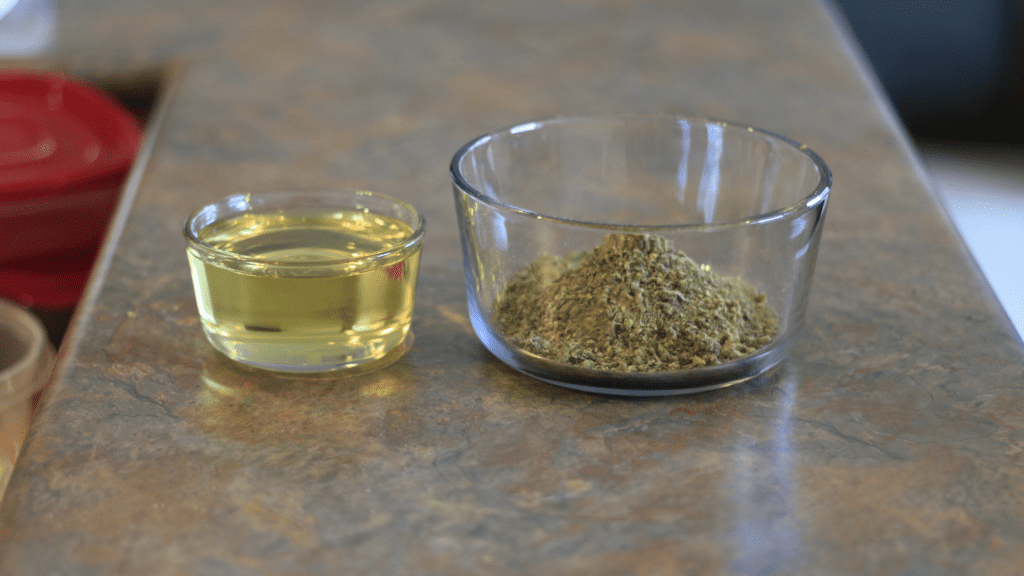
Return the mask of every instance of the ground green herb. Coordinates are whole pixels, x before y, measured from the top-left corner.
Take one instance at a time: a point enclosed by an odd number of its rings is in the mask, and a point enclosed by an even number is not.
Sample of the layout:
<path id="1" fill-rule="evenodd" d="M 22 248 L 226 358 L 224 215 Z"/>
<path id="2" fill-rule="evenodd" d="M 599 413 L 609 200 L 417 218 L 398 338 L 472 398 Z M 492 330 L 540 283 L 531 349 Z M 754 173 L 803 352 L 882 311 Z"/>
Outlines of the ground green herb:
<path id="1" fill-rule="evenodd" d="M 594 369 L 627 372 L 649 372 L 675 370 L 719 364 L 751 354 L 775 338 L 777 317 L 765 302 L 765 296 L 738 279 L 722 277 L 673 248 L 665 238 L 651 235 L 609 234 L 599 248 L 562 258 L 544 256 L 511 280 L 499 298 L 494 314 L 498 330 L 514 345 L 545 358 Z"/>

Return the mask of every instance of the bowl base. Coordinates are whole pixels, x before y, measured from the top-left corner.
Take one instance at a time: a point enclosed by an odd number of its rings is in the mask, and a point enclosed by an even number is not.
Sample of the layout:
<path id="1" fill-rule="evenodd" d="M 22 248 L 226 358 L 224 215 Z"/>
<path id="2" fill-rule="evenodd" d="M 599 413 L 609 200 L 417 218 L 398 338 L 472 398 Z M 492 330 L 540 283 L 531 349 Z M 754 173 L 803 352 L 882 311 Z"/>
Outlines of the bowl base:
<path id="1" fill-rule="evenodd" d="M 507 365 L 524 374 L 545 382 L 566 388 L 585 392 L 610 395 L 643 397 L 694 394 L 741 384 L 769 375 L 787 357 L 791 347 L 792 338 L 777 338 L 771 343 L 753 354 L 724 364 L 676 371 L 650 372 L 621 372 L 591 369 L 558 362 L 532 354 L 512 345 L 501 335 L 490 328 L 473 304 L 471 297 L 470 312 L 471 322 L 477 335 L 488 350 Z"/>

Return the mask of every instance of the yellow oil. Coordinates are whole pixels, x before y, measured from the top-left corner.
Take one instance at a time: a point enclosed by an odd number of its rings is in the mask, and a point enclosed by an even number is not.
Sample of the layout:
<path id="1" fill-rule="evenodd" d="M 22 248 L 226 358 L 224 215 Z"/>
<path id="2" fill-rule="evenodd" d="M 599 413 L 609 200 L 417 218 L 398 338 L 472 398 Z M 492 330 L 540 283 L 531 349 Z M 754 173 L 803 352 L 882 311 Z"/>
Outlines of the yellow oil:
<path id="1" fill-rule="evenodd" d="M 398 220 L 366 212 L 340 211 L 331 213 L 246 214 L 212 224 L 198 233 L 201 241 L 217 250 L 191 244 L 188 253 L 199 309 L 207 338 L 215 348 L 237 361 L 263 368 L 294 371 L 326 371 L 378 360 L 405 340 L 411 324 L 421 245 L 407 246 L 415 230 Z"/>

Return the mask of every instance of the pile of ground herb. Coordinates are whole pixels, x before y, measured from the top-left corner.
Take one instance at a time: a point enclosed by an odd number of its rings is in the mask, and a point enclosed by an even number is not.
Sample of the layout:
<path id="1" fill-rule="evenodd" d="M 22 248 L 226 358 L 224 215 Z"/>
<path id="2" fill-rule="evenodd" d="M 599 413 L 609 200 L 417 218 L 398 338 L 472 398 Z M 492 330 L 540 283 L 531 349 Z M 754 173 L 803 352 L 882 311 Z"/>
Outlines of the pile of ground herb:
<path id="1" fill-rule="evenodd" d="M 542 257 L 511 280 L 499 298 L 494 317 L 498 330 L 514 345 L 545 358 L 593 369 L 626 372 L 650 372 L 676 370 L 719 364 L 751 354 L 775 338 L 777 317 L 765 302 L 765 296 L 738 279 L 719 276 L 706 265 L 698 265 L 681 252 L 674 250 L 665 238 L 650 235 L 610 234 L 598 248 L 563 258 Z"/>

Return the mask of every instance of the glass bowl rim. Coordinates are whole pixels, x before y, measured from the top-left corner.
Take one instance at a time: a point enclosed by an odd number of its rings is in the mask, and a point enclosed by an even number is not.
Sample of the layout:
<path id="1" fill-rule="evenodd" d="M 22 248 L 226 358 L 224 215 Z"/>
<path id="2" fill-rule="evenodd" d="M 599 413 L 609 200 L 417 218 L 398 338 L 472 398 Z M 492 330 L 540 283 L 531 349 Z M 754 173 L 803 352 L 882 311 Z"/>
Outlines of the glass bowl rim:
<path id="1" fill-rule="evenodd" d="M 314 268 L 324 266 L 334 266 L 345 263 L 378 259 L 408 250 L 422 242 L 425 231 L 425 220 L 422 214 L 411 204 L 388 195 L 368 190 L 308 189 L 283 189 L 270 191 L 237 192 L 205 205 L 192 212 L 186 219 L 183 226 L 183 233 L 191 248 L 214 254 L 221 258 L 237 262 L 257 263 L 287 268 Z M 414 217 L 416 222 L 411 235 L 403 244 L 384 250 L 356 258 L 328 258 L 298 262 L 273 260 L 257 256 L 244 255 L 215 247 L 200 238 L 192 226 L 199 217 L 220 206 L 229 206 L 234 202 L 244 202 L 248 207 L 243 210 L 236 210 L 233 216 L 252 211 L 251 199 L 274 200 L 282 200 L 299 197 L 314 198 L 327 198 L 336 197 L 341 194 L 348 198 L 372 197 L 396 204 L 409 211 Z M 214 219 L 198 230 L 205 229 L 208 225 L 223 219 Z"/>
<path id="2" fill-rule="evenodd" d="M 822 158 L 810 148 L 792 139 L 770 131 L 742 123 L 695 116 L 659 114 L 608 114 L 604 115 L 568 115 L 521 123 L 481 135 L 464 144 L 453 156 L 449 166 L 450 176 L 454 185 L 463 193 L 492 208 L 540 220 L 596 229 L 642 233 L 654 233 L 671 230 L 689 230 L 700 231 L 761 224 L 801 214 L 826 201 L 832 186 L 832 173 Z M 697 122 L 735 128 L 762 135 L 791 147 L 811 160 L 818 170 L 819 180 L 813 191 L 794 204 L 772 211 L 736 220 L 707 223 L 673 224 L 628 224 L 586 221 L 540 213 L 502 202 L 480 191 L 467 182 L 459 167 L 461 161 L 470 151 L 500 135 L 521 133 L 538 129 L 547 125 L 575 122 L 612 121 L 620 122 L 653 121 L 670 121 L 677 124 L 681 121 Z"/>

